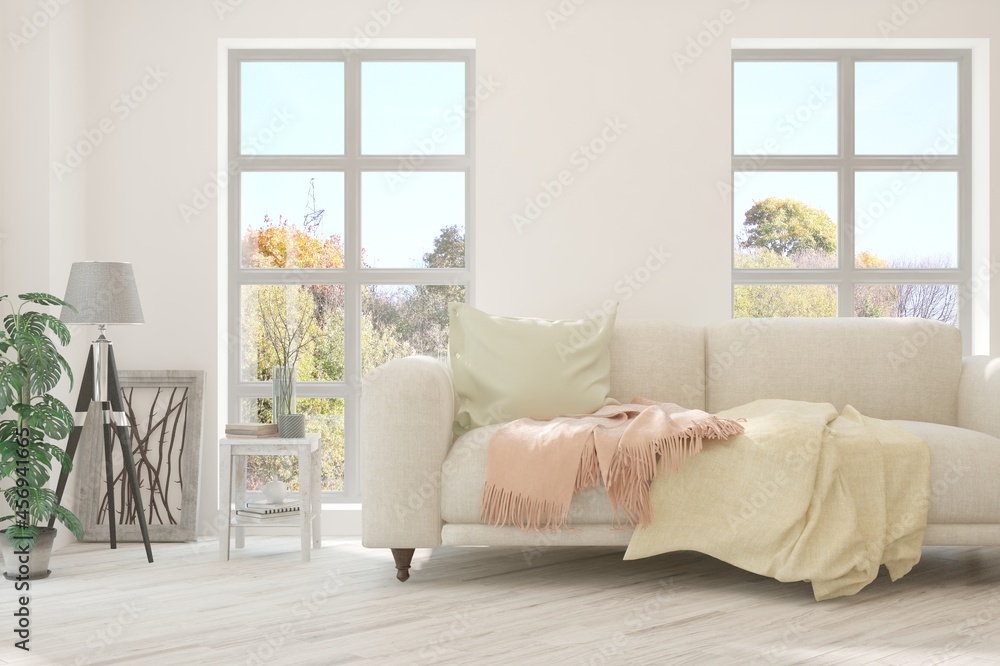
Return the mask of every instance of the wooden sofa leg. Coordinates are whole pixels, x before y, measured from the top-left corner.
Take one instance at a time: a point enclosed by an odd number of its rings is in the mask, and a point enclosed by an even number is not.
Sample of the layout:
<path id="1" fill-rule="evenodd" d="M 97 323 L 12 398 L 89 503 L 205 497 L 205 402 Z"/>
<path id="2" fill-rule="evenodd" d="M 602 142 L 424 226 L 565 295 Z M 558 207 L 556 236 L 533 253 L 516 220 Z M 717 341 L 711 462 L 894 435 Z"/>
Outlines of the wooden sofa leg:
<path id="1" fill-rule="evenodd" d="M 401 582 L 405 582 L 409 577 L 409 571 L 412 558 L 416 549 L 391 548 L 391 551 L 394 558 L 397 571 L 396 578 Z"/>

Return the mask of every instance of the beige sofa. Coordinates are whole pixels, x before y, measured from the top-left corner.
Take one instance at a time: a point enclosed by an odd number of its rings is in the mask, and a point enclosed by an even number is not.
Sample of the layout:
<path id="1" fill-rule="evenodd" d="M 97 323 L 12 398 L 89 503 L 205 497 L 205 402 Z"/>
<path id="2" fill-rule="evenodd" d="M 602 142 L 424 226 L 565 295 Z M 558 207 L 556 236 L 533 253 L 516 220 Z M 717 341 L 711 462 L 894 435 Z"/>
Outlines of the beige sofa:
<path id="1" fill-rule="evenodd" d="M 925 545 L 1000 545 L 1000 358 L 962 357 L 960 332 L 952 326 L 919 319 L 780 319 L 772 320 L 737 320 L 701 328 L 658 322 L 618 323 L 611 344 L 611 396 L 624 402 L 639 396 L 714 412 L 766 397 L 833 403 L 839 409 L 849 403 L 866 415 L 895 420 L 927 441 L 931 456 L 931 499 Z M 453 441 L 455 398 L 447 365 L 426 357 L 408 357 L 385 364 L 366 376 L 363 387 L 361 425 L 363 516 L 363 546 L 393 549 L 399 580 L 406 580 L 413 549 L 452 545 L 522 546 L 528 558 L 537 548 L 562 545 L 627 545 L 632 531 L 613 528 L 614 515 L 602 487 L 578 492 L 569 511 L 568 528 L 558 532 L 531 532 L 512 527 L 495 528 L 478 522 L 487 442 L 498 426 L 479 428 Z"/>

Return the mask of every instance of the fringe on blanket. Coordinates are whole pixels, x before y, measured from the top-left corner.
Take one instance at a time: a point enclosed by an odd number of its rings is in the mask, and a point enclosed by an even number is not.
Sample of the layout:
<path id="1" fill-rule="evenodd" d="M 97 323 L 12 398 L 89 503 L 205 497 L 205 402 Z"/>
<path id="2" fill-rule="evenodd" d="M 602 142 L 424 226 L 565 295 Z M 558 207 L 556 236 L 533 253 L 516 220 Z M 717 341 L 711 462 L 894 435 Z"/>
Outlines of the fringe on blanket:
<path id="1" fill-rule="evenodd" d="M 709 419 L 693 424 L 684 432 L 672 437 L 656 439 L 643 446 L 625 448 L 619 447 L 612 459 L 608 476 L 608 496 L 614 509 L 621 509 L 625 515 L 627 526 L 647 526 L 653 518 L 649 497 L 649 483 L 660 473 L 670 473 L 679 470 L 685 460 L 701 451 L 703 439 L 726 439 L 732 435 L 742 434 L 743 426 L 730 420 L 721 420 L 714 416 Z M 621 527 L 620 521 L 615 524 Z"/>
<path id="2" fill-rule="evenodd" d="M 685 460 L 701 451 L 703 439 L 723 439 L 743 433 L 743 425 L 731 420 L 723 420 L 713 415 L 693 424 L 675 436 L 655 439 L 638 446 L 618 447 L 612 459 L 608 475 L 607 492 L 616 514 L 616 527 L 624 527 L 617 517 L 619 508 L 624 513 L 628 526 L 647 526 L 653 518 L 649 495 L 649 482 L 659 474 L 678 471 Z M 569 511 L 569 504 L 543 501 L 488 483 L 484 487 L 480 520 L 495 527 L 511 525 L 527 530 L 557 530 L 564 525 Z M 582 489 L 599 485 L 602 478 L 597 452 L 592 440 L 589 446 L 584 447 L 576 477 L 574 494 Z"/>

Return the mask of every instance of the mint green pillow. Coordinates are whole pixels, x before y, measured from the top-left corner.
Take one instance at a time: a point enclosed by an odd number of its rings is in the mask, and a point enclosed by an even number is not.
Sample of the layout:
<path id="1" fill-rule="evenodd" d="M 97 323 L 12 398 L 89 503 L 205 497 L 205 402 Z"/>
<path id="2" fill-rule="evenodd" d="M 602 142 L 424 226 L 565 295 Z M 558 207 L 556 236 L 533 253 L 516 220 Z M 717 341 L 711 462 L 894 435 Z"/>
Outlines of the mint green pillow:
<path id="1" fill-rule="evenodd" d="M 550 320 L 493 316 L 462 303 L 450 303 L 449 355 L 457 401 L 455 432 L 459 435 L 475 428 L 525 417 L 550 418 L 565 414 L 591 413 L 609 402 L 610 380 L 610 362 L 609 345 L 615 323 L 617 304 L 610 313 L 601 312 L 598 318 L 577 320 Z"/>

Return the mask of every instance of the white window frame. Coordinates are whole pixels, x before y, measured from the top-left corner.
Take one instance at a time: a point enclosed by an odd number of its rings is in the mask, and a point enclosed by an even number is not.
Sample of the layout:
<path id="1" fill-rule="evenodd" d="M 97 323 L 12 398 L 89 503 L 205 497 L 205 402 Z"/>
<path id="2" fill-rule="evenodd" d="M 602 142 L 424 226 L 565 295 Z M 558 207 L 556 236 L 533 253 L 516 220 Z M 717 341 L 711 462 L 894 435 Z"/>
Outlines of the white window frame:
<path id="1" fill-rule="evenodd" d="M 359 452 L 361 375 L 361 285 L 464 285 L 467 302 L 474 303 L 475 191 L 475 50 L 466 48 L 376 48 L 367 49 L 349 48 L 236 48 L 228 50 L 228 113 L 227 151 L 230 179 L 227 192 L 228 300 L 227 324 L 228 340 L 239 341 L 240 293 L 242 285 L 265 284 L 344 284 L 345 294 L 345 352 L 343 381 L 297 382 L 297 398 L 335 398 L 344 400 L 345 475 L 343 491 L 324 491 L 323 502 L 359 503 L 361 499 Z M 345 184 L 344 269 L 251 269 L 240 267 L 240 201 L 241 173 L 256 171 L 343 171 Z M 409 269 L 361 268 L 361 173 L 397 171 L 465 173 L 465 267 L 442 269 L 418 268 Z M 291 155 L 241 155 L 240 98 L 241 62 L 326 61 L 345 63 L 345 145 L 343 156 Z M 376 62 L 461 62 L 465 64 L 465 155 L 434 155 L 361 155 L 361 63 Z M 231 423 L 238 420 L 241 399 L 271 397 L 271 383 L 242 381 L 238 343 L 228 347 L 226 412 Z"/>
<path id="2" fill-rule="evenodd" d="M 776 269 L 736 268 L 732 258 L 732 292 L 730 296 L 730 313 L 733 307 L 735 287 L 741 284 L 821 284 L 837 286 L 839 317 L 854 317 L 854 287 L 859 284 L 955 284 L 959 292 L 957 324 L 963 331 L 972 332 L 973 304 L 963 296 L 962 287 L 970 283 L 972 260 L 972 98 L 971 50 L 950 48 L 866 49 L 735 48 L 732 52 L 732 83 L 734 87 L 736 62 L 838 62 L 838 150 L 836 155 L 824 156 L 732 154 L 730 188 L 735 187 L 735 173 L 747 171 L 820 171 L 838 173 L 838 267 L 829 269 Z M 855 269 L 854 217 L 854 175 L 860 171 L 912 171 L 916 160 L 919 170 L 956 172 L 958 179 L 958 255 L 956 268 L 924 269 Z M 854 63 L 862 61 L 921 61 L 956 62 L 958 66 L 958 151 L 956 155 L 914 155 L 874 156 L 854 154 L 855 129 L 854 108 Z M 735 138 L 735 96 L 733 94 L 731 139 Z M 971 335 L 962 335 L 966 353 L 970 353 Z M 736 225 L 731 221 L 731 247 L 735 247 Z"/>

